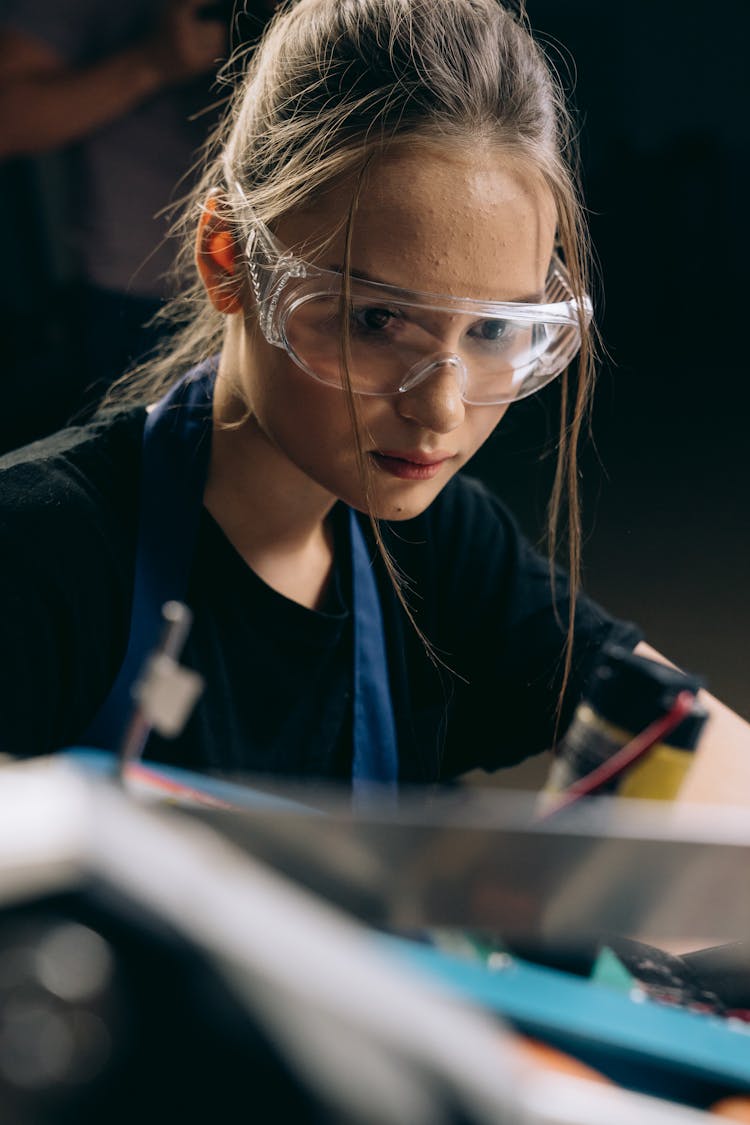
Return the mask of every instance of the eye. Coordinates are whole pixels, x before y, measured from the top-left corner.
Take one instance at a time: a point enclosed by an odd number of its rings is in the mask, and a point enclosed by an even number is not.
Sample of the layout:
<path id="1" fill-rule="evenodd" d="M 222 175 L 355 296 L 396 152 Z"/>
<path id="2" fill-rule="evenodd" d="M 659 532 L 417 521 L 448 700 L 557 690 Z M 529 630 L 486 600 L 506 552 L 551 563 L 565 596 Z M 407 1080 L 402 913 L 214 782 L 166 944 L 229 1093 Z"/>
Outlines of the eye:
<path id="1" fill-rule="evenodd" d="M 496 341 L 506 335 L 508 327 L 504 321 L 500 320 L 487 320 L 480 322 L 475 333 L 485 340 L 492 341 Z"/>
<path id="2" fill-rule="evenodd" d="M 362 308 L 353 310 L 353 317 L 355 324 L 359 327 L 372 332 L 382 332 L 391 322 L 397 318 L 397 314 L 386 308 L 373 306 Z"/>

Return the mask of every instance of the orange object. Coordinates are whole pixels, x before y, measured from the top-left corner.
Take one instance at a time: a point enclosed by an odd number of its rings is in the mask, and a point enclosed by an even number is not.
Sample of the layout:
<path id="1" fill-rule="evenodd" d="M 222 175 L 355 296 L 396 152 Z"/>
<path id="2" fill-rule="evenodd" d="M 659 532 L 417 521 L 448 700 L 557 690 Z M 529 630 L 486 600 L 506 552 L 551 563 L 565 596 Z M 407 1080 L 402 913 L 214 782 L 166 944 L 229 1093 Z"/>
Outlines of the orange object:
<path id="1" fill-rule="evenodd" d="M 547 1069 L 567 1074 L 571 1076 L 605 1084 L 611 1084 L 609 1079 L 593 1068 L 583 1063 L 576 1058 L 565 1053 L 538 1040 L 526 1037 L 519 1037 L 517 1042 L 521 1052 L 533 1062 Z M 750 1121 L 750 1117 L 740 1119 Z"/>
<path id="2" fill-rule="evenodd" d="M 234 271 L 234 241 L 232 235 L 227 231 L 219 231 L 209 236 L 208 243 L 208 251 L 215 261 L 228 273 L 232 274 Z"/>
<path id="3" fill-rule="evenodd" d="M 710 1108 L 710 1112 L 722 1117 L 730 1119 L 738 1122 L 750 1123 L 750 1097 L 746 1096 L 738 1096 L 721 1099 Z"/>

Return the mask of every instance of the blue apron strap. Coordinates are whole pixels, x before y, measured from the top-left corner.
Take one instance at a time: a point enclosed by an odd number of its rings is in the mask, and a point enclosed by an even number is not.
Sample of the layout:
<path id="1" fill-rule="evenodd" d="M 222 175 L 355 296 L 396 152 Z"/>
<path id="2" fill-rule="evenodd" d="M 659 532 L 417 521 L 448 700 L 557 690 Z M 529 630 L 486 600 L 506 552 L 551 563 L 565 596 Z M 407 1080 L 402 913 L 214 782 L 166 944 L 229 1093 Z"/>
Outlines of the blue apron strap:
<path id="1" fill-rule="evenodd" d="M 212 394 L 215 365 L 211 362 L 196 369 L 180 382 L 149 412 L 144 429 L 142 455 L 139 518 L 131 618 L 127 650 L 119 672 L 107 698 L 80 740 L 82 745 L 111 750 L 117 749 L 132 709 L 131 690 L 150 651 L 157 645 L 162 627 L 161 608 L 170 599 L 185 600 L 208 467 L 212 426 Z"/>
<path id="2" fill-rule="evenodd" d="M 129 640 L 124 660 L 107 699 L 81 738 L 80 745 L 110 750 L 117 749 L 132 708 L 131 691 L 147 656 L 160 639 L 162 605 L 170 599 L 185 600 L 209 462 L 212 426 L 212 401 L 215 361 L 195 369 L 171 390 L 148 415 L 144 430 L 139 522 Z M 398 757 L 380 602 L 366 543 L 354 511 L 350 509 L 350 531 L 352 558 L 354 639 L 353 743 L 353 788 L 356 795 L 395 789 L 398 778 Z"/>
<path id="3" fill-rule="evenodd" d="M 353 789 L 355 798 L 395 792 L 398 779 L 398 757 L 396 732 L 391 698 L 382 614 L 374 573 L 363 534 L 354 510 L 349 509 L 352 557 L 354 644 L 353 741 Z"/>

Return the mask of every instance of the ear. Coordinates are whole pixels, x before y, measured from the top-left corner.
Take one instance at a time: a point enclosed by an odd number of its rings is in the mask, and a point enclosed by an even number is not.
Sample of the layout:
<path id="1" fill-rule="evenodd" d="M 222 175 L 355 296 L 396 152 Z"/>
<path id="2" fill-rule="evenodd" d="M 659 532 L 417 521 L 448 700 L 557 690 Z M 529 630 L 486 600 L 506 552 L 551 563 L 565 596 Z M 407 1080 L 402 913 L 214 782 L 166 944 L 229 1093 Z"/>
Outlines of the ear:
<path id="1" fill-rule="evenodd" d="M 241 284 L 238 278 L 236 246 L 233 234 L 226 220 L 222 218 L 215 197 L 210 197 L 204 206 L 199 220 L 196 241 L 196 263 L 210 300 L 218 311 L 227 315 L 242 311 Z"/>

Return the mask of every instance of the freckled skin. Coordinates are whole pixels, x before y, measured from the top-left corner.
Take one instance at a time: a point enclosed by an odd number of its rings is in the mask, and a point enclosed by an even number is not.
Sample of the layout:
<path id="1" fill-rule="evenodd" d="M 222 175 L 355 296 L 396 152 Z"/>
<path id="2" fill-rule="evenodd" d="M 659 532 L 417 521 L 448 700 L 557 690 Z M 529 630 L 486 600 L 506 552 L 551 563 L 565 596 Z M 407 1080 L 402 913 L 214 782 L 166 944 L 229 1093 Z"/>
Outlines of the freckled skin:
<path id="1" fill-rule="evenodd" d="M 351 257 L 352 267 L 388 283 L 411 289 L 479 299 L 526 300 L 542 291 L 553 247 L 556 214 L 549 191 L 532 180 L 503 150 L 425 149 L 397 153 L 370 166 L 356 214 Z M 323 518 L 338 497 L 360 510 L 365 506 L 358 475 L 351 426 L 343 392 L 316 382 L 283 351 L 268 344 L 252 327 L 251 296 L 247 296 L 247 322 L 232 316 L 220 370 L 240 379 L 254 413 L 236 442 L 237 473 L 246 478 L 246 488 L 264 487 L 270 498 Z M 457 470 L 479 449 L 508 409 L 507 405 L 473 406 L 461 402 L 457 379 L 444 367 L 409 392 L 398 396 L 357 398 L 367 450 L 439 451 L 448 457 L 435 477 L 428 480 L 402 480 L 375 468 L 373 474 L 375 508 L 378 518 L 408 519 L 424 511 Z M 280 240 L 298 252 L 341 224 L 350 204 L 352 186 L 346 183 L 324 194 L 311 209 L 285 217 L 275 229 Z M 314 259 L 325 268 L 344 260 L 344 231 Z"/>
<path id="2" fill-rule="evenodd" d="M 367 270 L 369 260 L 386 257 L 395 283 L 415 289 L 483 299 L 508 300 L 528 294 L 539 287 L 533 280 L 539 274 L 543 283 L 551 253 L 551 239 L 555 221 L 553 203 L 513 170 L 508 158 L 499 152 L 482 155 L 449 152 L 436 157 L 429 150 L 410 159 L 394 158 L 380 165 L 368 185 L 371 190 L 364 193 L 357 214 L 354 247 Z M 367 236 L 372 229 L 378 232 L 377 242 Z"/>

